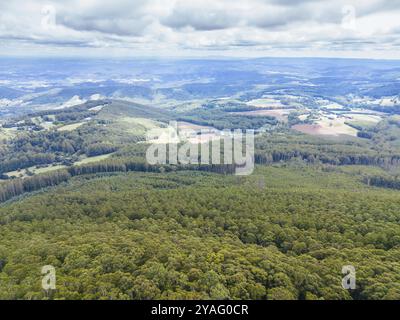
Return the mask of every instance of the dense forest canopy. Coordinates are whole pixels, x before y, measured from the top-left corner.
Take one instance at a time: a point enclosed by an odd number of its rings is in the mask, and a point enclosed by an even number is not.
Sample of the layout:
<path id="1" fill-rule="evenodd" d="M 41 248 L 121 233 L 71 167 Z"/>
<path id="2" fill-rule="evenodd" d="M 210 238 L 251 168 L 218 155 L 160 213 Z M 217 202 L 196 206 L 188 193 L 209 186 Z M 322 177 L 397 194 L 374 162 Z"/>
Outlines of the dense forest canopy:
<path id="1" fill-rule="evenodd" d="M 57 290 L 51 293 L 53 298 L 82 299 L 301 299 L 392 299 L 400 297 L 399 277 L 400 239 L 399 215 L 400 197 L 396 192 L 373 189 L 345 173 L 330 172 L 304 167 L 301 174 L 296 168 L 276 166 L 268 168 L 259 167 L 255 175 L 247 178 L 188 171 L 164 173 L 107 173 L 100 176 L 79 176 L 54 189 L 15 201 L 0 208 L 1 242 L 0 248 L 1 282 L 0 298 L 9 299 L 30 299 L 47 298 L 41 287 L 41 265 L 53 265 L 57 271 Z M 350 264 L 357 268 L 357 289 L 352 291 L 341 288 L 341 267 Z"/>

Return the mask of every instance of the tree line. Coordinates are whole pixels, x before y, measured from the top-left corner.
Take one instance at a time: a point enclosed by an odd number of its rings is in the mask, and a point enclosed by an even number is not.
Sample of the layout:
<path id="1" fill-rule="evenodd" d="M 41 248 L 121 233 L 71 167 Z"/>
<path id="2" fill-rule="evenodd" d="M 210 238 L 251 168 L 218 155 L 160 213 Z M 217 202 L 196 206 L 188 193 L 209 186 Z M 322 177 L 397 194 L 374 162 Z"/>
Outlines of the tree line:
<path id="1" fill-rule="evenodd" d="M 296 158 L 312 164 L 317 163 L 336 165 L 354 165 L 387 166 L 396 166 L 400 165 L 400 155 L 391 155 L 384 156 L 363 154 L 355 155 L 336 155 L 322 154 L 299 150 L 286 151 L 258 152 L 255 153 L 255 163 L 260 164 L 269 164 L 284 161 L 289 161 Z"/>
<path id="2" fill-rule="evenodd" d="M 66 169 L 62 169 L 21 179 L 13 179 L 0 184 L 0 202 L 4 202 L 25 193 L 39 190 L 48 187 L 54 186 L 67 181 L 72 177 L 82 175 L 103 173 L 124 172 L 134 171 L 143 172 L 168 172 L 188 170 L 189 171 L 199 171 L 212 172 L 222 174 L 233 174 L 236 169 L 236 165 L 150 165 L 143 161 L 139 160 L 110 160 L 93 163 L 80 166 L 72 166 Z"/>
<path id="3" fill-rule="evenodd" d="M 392 189 L 400 190 L 400 180 L 399 176 L 393 177 L 373 176 L 372 177 L 368 177 L 364 178 L 364 183 L 365 183 L 371 186 L 382 187 Z"/>

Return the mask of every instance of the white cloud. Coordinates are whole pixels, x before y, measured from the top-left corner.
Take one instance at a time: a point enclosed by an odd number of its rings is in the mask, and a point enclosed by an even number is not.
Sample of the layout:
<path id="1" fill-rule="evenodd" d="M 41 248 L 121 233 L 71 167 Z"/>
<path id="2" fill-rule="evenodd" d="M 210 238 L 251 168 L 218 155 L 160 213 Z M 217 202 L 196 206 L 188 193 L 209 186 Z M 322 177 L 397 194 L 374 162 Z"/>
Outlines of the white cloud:
<path id="1" fill-rule="evenodd" d="M 400 2 L 391 0 L 253 0 L 244 1 L 234 0 L 84 0 L 55 1 L 35 0 L 15 0 L 0 3 L 0 45 L 2 54 L 64 54 L 135 55 L 204 55 L 206 51 L 214 55 L 218 52 L 239 55 L 264 55 L 275 54 L 299 55 L 307 53 L 313 55 L 330 54 L 335 55 L 344 54 L 356 56 L 372 56 L 377 52 L 382 57 L 396 57 L 399 43 L 400 23 Z M 353 7 L 355 12 L 344 9 Z"/>

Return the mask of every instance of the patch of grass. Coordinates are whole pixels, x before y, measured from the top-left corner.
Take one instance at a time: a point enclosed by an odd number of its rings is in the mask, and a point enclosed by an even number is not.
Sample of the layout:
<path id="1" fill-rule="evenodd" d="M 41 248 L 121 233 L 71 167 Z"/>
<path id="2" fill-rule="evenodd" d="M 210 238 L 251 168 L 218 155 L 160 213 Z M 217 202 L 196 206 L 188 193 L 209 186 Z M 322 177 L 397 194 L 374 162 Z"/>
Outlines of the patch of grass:
<path id="1" fill-rule="evenodd" d="M 91 157 L 85 158 L 81 160 L 74 163 L 74 165 L 81 165 L 95 162 L 104 160 L 109 158 L 110 156 L 111 158 L 112 153 L 108 154 Z"/>
<path id="2" fill-rule="evenodd" d="M 132 134 L 139 135 L 145 134 L 145 132 L 152 129 L 161 127 L 162 125 L 161 123 L 153 120 L 144 118 L 126 117 L 121 117 L 121 118 L 117 120 L 117 125 L 121 128 Z"/>
<path id="3" fill-rule="evenodd" d="M 80 127 L 86 123 L 87 122 L 77 122 L 79 123 L 75 123 L 63 126 L 58 128 L 57 130 L 60 131 L 72 131 Z"/>
<path id="4" fill-rule="evenodd" d="M 6 140 L 14 138 L 17 134 L 17 130 L 9 128 L 1 128 L 0 131 L 0 140 Z"/>
<path id="5" fill-rule="evenodd" d="M 40 168 L 36 168 L 29 171 L 31 171 L 36 174 L 46 173 L 49 172 L 61 169 L 67 168 L 67 166 L 63 165 L 53 165 L 51 166 L 44 167 Z"/>

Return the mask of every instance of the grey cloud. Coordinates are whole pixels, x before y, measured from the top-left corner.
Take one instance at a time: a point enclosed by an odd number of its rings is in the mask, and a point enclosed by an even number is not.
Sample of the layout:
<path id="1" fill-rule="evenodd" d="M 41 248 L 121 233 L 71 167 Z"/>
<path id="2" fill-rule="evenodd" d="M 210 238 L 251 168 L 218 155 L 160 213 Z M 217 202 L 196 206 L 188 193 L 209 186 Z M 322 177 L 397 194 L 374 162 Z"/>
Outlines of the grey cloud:
<path id="1" fill-rule="evenodd" d="M 190 27 L 196 30 L 202 31 L 219 30 L 234 27 L 238 22 L 240 16 L 228 8 L 221 6 L 217 7 L 213 6 L 199 6 L 191 5 L 190 2 L 180 2 L 180 5 L 174 7 L 172 11 L 168 16 L 161 18 L 160 22 L 169 27 L 177 29 L 181 29 L 186 27 Z"/>
<path id="2" fill-rule="evenodd" d="M 145 29 L 152 21 L 151 12 L 146 12 L 146 5 L 149 1 L 141 0 L 115 0 L 111 1 L 99 1 L 91 2 L 87 5 L 80 5 L 79 1 L 75 1 L 75 6 L 60 6 L 57 10 L 57 23 L 71 29 L 79 31 L 92 31 L 107 34 L 113 34 L 123 36 L 139 36 L 143 34 Z"/>
<path id="3" fill-rule="evenodd" d="M 297 1 L 288 0 L 282 1 L 273 0 L 271 1 L 256 0 L 244 2 L 245 4 L 242 8 L 239 1 L 223 2 L 226 6 L 212 4 L 201 6 L 188 2 L 179 2 L 168 16 L 161 19 L 161 23 L 171 28 L 182 29 L 186 27 L 190 27 L 199 31 L 205 31 L 227 29 L 234 27 L 247 26 L 251 26 L 268 29 L 272 29 L 284 27 L 302 21 L 315 21 L 323 23 L 340 23 L 343 15 L 341 4 L 332 5 L 332 1 L 329 10 L 322 10 L 327 0 L 319 0 Z"/>
<path id="4" fill-rule="evenodd" d="M 101 18 L 101 17 L 93 19 L 83 18 L 78 18 L 71 16 L 67 16 L 58 18 L 57 23 L 69 28 L 79 31 L 93 31 L 108 34 L 114 34 L 122 36 L 139 36 L 143 34 L 146 27 L 149 22 L 144 19 L 139 20 L 131 19 L 115 19 Z"/>
<path id="5" fill-rule="evenodd" d="M 234 0 L 98 0 L 94 1 L 64 0 L 56 1 L 48 0 L 0 1 L 0 39 L 4 42 L 20 42 L 34 46 L 49 47 L 87 48 L 108 47 L 135 49 L 148 48 L 156 53 L 159 47 L 168 49 L 172 47 L 182 50 L 243 50 L 296 49 L 298 48 L 316 50 L 322 46 L 328 50 L 355 50 L 382 47 L 398 46 L 397 38 L 400 32 L 400 22 L 384 29 L 379 27 L 380 20 L 378 18 L 368 32 L 361 30 L 350 31 L 341 29 L 340 25 L 343 18 L 343 5 L 354 5 L 357 17 L 361 19 L 367 19 L 400 10 L 400 1 L 386 0 L 251 0 L 244 1 Z M 57 27 L 52 30 L 44 30 L 40 24 L 42 17 L 41 8 L 49 4 L 55 7 Z"/>

